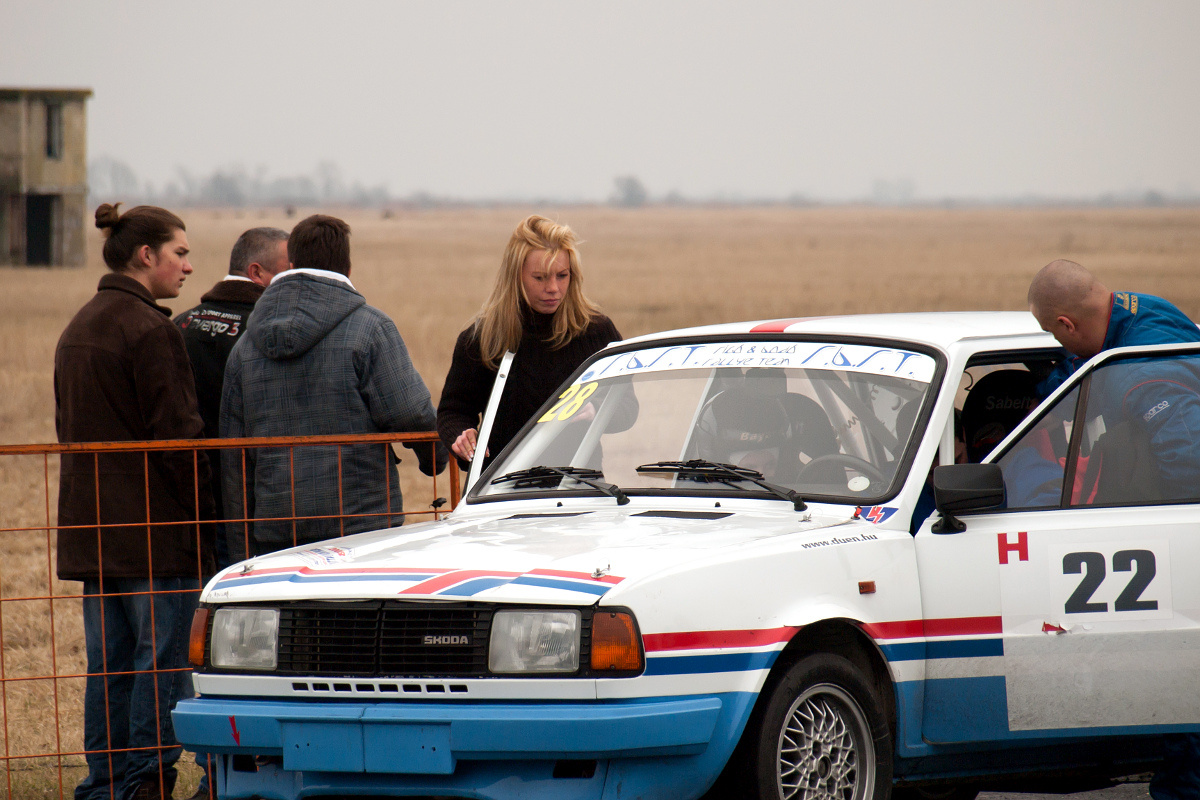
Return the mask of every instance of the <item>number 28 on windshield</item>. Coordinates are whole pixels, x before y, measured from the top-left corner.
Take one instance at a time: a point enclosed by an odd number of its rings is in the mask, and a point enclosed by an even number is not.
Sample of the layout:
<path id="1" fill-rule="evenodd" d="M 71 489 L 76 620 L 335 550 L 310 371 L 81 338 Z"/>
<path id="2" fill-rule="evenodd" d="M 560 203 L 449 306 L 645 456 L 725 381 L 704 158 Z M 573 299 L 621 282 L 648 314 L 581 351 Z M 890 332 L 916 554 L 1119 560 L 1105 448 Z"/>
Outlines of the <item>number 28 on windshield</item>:
<path id="1" fill-rule="evenodd" d="M 595 391 L 598 383 L 594 382 L 572 385 L 565 390 L 559 397 L 556 403 L 543 415 L 538 420 L 538 424 L 556 419 L 560 421 L 566 421 L 572 417 Z"/>

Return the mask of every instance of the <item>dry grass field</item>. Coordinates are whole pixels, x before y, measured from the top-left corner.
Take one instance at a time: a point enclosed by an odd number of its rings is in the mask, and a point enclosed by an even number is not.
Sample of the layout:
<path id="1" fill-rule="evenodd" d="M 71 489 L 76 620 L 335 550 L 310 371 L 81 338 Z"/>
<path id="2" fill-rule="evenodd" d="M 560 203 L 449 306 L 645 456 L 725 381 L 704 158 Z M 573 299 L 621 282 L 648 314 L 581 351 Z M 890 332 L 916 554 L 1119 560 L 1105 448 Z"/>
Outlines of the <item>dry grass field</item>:
<path id="1" fill-rule="evenodd" d="M 397 213 L 351 211 L 353 281 L 369 302 L 393 317 L 436 401 L 456 334 L 469 320 L 490 289 L 502 248 L 519 218 L 536 210 L 571 225 L 581 237 L 587 290 L 627 336 L 675 327 L 746 319 L 872 312 L 966 309 L 1023 309 L 1027 281 L 1040 266 L 1059 256 L 1088 265 L 1111 287 L 1161 294 L 1200 320 L 1200 209 L 1077 210 L 813 208 L 701 209 L 508 208 Z M 52 581 L 53 562 L 46 530 L 11 531 L 45 524 L 55 504 L 57 465 L 38 456 L 0 456 L 0 678 L 4 771 L 0 795 L 21 798 L 69 795 L 82 773 L 80 756 L 31 760 L 20 756 L 81 750 L 82 679 L 21 680 L 29 677 L 80 674 L 84 668 L 78 600 L 22 600 L 18 598 L 74 595 L 79 586 Z M 91 297 L 102 273 L 99 232 L 93 230 L 85 269 L 0 269 L 0 444 L 54 442 L 52 363 L 56 338 L 75 311 Z M 184 210 L 195 270 L 172 309 L 183 311 L 226 272 L 229 248 L 242 230 L 259 225 L 291 226 L 280 211 Z M 410 463 L 404 463 L 406 508 L 425 508 L 433 497 Z"/>

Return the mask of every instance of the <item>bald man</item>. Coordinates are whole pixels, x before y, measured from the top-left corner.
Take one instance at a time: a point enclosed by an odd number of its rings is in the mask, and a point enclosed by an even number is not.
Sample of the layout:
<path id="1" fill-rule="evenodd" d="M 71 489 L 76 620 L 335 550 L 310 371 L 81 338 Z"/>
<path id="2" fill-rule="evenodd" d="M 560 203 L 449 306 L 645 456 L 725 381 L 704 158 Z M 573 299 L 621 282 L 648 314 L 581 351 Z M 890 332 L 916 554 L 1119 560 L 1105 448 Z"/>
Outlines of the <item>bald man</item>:
<path id="1" fill-rule="evenodd" d="M 1111 291 L 1088 270 L 1075 262 L 1059 259 L 1045 266 L 1036 274 L 1030 286 L 1027 298 L 1031 312 L 1044 330 L 1052 334 L 1072 356 L 1063 360 L 1039 387 L 1044 397 L 1073 374 L 1084 361 L 1105 350 L 1123 346 L 1199 342 L 1200 330 L 1182 311 L 1166 300 L 1150 295 Z"/>
<path id="2" fill-rule="evenodd" d="M 1055 260 L 1040 270 L 1031 283 L 1027 299 L 1034 318 L 1070 353 L 1039 387 L 1046 395 L 1068 378 L 1084 361 L 1105 350 L 1123 346 L 1200 342 L 1200 328 L 1169 301 L 1150 295 L 1111 291 L 1086 269 L 1073 261 Z M 1200 397 L 1197 378 L 1185 365 L 1160 362 L 1146 366 L 1146 374 L 1132 372 L 1126 377 L 1134 386 L 1120 386 L 1121 396 L 1112 398 L 1118 411 L 1111 412 L 1109 422 L 1115 422 L 1122 413 L 1140 417 L 1149 446 L 1158 463 L 1164 496 L 1194 498 L 1200 473 L 1195 437 L 1200 428 Z M 1164 739 L 1165 762 L 1150 784 L 1150 795 L 1157 800 L 1181 800 L 1200 797 L 1200 734 L 1168 734 Z"/>

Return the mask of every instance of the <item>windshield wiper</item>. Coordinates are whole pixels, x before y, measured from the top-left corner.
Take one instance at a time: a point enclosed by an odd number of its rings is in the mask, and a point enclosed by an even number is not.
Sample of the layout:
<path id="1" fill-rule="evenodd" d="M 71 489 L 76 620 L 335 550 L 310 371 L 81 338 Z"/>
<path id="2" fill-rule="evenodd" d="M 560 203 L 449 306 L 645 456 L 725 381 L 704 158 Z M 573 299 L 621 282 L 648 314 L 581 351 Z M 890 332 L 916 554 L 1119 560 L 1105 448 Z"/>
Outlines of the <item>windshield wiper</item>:
<path id="1" fill-rule="evenodd" d="M 686 461 L 662 461 L 638 466 L 635 471 L 640 474 L 655 473 L 669 473 L 680 474 L 699 479 L 729 482 L 734 480 L 751 482 L 780 498 L 793 503 L 795 511 L 805 511 L 807 507 L 801 496 L 793 490 L 765 480 L 763 474 L 757 470 L 730 464 L 695 459 Z"/>
<path id="2" fill-rule="evenodd" d="M 603 493 L 616 499 L 618 505 L 626 505 L 630 500 L 618 486 L 603 481 L 603 473 L 596 469 L 569 466 L 559 467 L 538 465 L 534 467 L 505 474 L 489 482 L 493 485 L 513 481 L 515 489 L 544 486 L 555 480 L 560 481 L 565 477 L 592 487 Z"/>

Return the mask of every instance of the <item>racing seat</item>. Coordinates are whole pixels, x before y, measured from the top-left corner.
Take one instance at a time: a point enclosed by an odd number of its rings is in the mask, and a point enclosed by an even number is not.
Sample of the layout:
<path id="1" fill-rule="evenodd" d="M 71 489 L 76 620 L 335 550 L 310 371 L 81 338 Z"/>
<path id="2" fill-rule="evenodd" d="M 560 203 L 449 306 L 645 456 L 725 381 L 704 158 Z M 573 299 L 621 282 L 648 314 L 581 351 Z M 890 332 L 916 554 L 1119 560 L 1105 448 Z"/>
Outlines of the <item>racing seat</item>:
<path id="1" fill-rule="evenodd" d="M 1033 373 L 1024 370 L 1006 369 L 989 373 L 980 378 L 969 390 L 962 409 L 962 419 L 968 462 L 977 464 L 1041 402 L 1037 389 L 1037 380 Z M 1065 455 L 1065 440 L 1062 444 Z"/>

